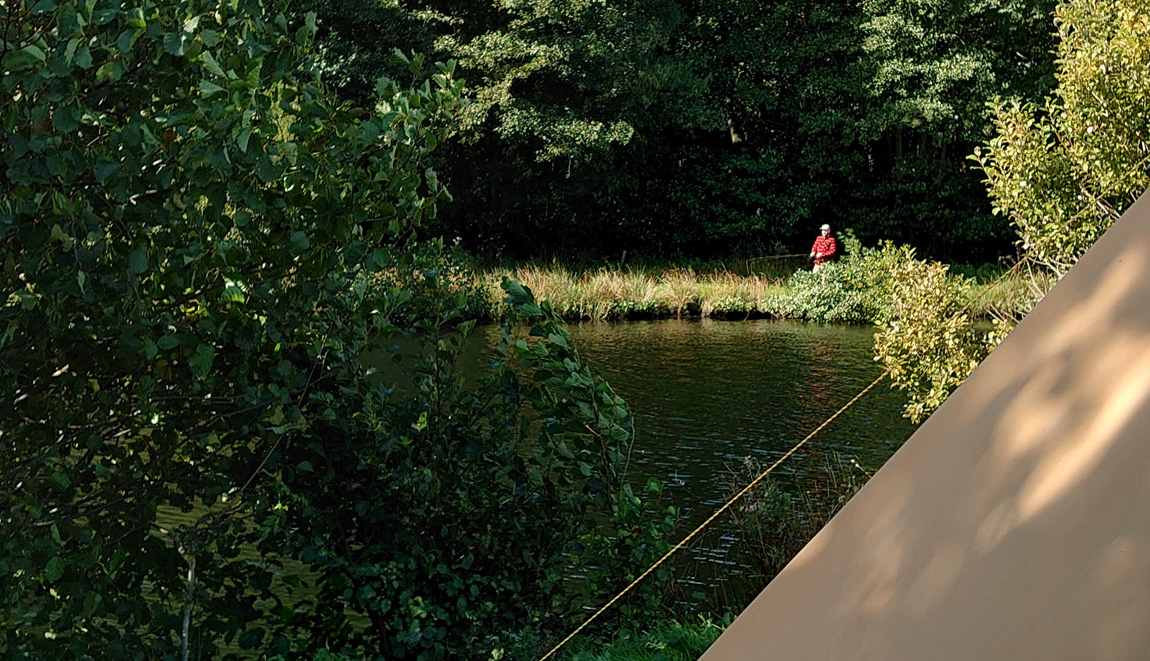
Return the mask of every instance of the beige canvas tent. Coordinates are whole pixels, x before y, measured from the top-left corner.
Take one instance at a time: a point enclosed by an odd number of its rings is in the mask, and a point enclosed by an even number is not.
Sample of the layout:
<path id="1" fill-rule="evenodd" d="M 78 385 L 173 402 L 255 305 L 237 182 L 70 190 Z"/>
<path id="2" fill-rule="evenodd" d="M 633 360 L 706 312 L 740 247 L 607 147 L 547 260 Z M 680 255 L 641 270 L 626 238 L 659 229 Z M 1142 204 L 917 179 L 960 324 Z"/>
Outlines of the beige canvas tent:
<path id="1" fill-rule="evenodd" d="M 1150 196 L 1146 194 L 1114 225 L 997 349 L 735 621 L 702 658 L 706 661 L 757 659 L 800 660 L 960 660 L 1009 659 L 1043 660 L 1150 659 Z"/>

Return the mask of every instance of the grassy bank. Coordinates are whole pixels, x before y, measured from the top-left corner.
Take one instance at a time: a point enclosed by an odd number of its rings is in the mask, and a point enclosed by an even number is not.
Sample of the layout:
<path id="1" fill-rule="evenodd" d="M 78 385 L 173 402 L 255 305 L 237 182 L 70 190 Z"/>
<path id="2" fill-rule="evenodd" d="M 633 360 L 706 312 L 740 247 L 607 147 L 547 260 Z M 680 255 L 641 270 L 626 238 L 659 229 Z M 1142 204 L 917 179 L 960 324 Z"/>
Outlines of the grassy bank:
<path id="1" fill-rule="evenodd" d="M 744 262 L 729 270 L 719 265 L 709 269 L 649 266 L 605 267 L 577 270 L 558 264 L 531 264 L 489 271 L 483 279 L 494 310 L 504 295 L 498 286 L 503 276 L 513 277 L 529 287 L 540 300 L 547 300 L 568 320 L 614 320 L 677 317 L 809 319 L 807 320 L 862 323 L 873 322 L 881 312 L 885 286 L 872 264 L 844 262 L 834 264 L 815 275 L 793 263 L 789 273 L 783 274 L 775 263 L 773 273 L 765 274 L 746 268 Z M 1013 274 L 997 282 L 993 277 L 965 278 L 969 315 L 986 319 L 996 312 L 1024 310 L 1035 294 L 1030 278 L 1022 274 Z"/>
<path id="2" fill-rule="evenodd" d="M 628 267 L 622 268 L 603 267 L 591 270 L 574 271 L 557 264 L 545 265 L 527 265 L 496 273 L 487 280 L 496 290 L 503 274 L 515 278 L 532 289 L 537 298 L 547 300 L 565 317 L 571 319 L 618 319 L 687 316 L 720 317 L 733 315 L 776 316 L 777 299 L 786 295 L 785 281 L 756 274 L 740 275 L 729 271 L 699 272 L 689 268 Z"/>

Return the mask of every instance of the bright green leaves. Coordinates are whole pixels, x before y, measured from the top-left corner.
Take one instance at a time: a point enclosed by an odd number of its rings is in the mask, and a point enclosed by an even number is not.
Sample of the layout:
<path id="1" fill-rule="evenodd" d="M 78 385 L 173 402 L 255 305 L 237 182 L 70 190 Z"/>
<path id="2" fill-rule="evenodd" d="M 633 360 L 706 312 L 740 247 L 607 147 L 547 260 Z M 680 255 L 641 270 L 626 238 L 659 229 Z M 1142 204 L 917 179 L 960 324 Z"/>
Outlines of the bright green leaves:
<path id="1" fill-rule="evenodd" d="M 965 281 L 948 277 L 946 264 L 911 260 L 891 268 L 893 286 L 890 318 L 879 324 L 879 332 L 875 338 L 875 358 L 889 369 L 894 386 L 907 391 L 908 401 L 904 413 L 914 422 L 920 422 L 940 406 L 990 352 L 995 343 L 987 333 L 977 330 L 963 310 L 967 301 Z"/>
<path id="2" fill-rule="evenodd" d="M 1072 264 L 1150 184 L 1145 163 L 1150 154 L 1145 138 L 1150 131 L 1150 83 L 1144 74 L 1150 63 L 1150 13 L 1143 2 L 1124 0 L 1104 6 L 1096 3 L 1068 0 L 1057 7 L 1058 47 L 1058 87 L 1043 107 L 1002 101 L 992 107 L 996 136 L 974 158 L 985 173 L 996 211 L 1008 216 L 1017 228 L 1028 256 L 1062 271 Z"/>

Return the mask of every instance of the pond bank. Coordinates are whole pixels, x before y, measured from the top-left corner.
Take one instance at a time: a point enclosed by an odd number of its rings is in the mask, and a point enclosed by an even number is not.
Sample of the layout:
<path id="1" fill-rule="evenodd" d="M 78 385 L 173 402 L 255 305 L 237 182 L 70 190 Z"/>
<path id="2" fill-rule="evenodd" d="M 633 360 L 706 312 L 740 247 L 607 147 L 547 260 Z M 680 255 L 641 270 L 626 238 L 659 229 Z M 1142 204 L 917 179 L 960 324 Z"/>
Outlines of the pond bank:
<path id="1" fill-rule="evenodd" d="M 697 272 L 691 268 L 635 266 L 611 267 L 575 271 L 558 264 L 539 265 L 535 264 L 488 271 L 481 279 L 494 317 L 504 294 L 499 286 L 503 276 L 512 277 L 531 289 L 538 300 L 547 300 L 566 320 L 632 320 L 692 317 L 723 319 L 794 319 L 826 322 L 875 323 L 881 315 L 884 297 L 889 297 L 889 286 L 869 264 L 852 264 L 845 260 L 820 271 L 819 275 L 794 267 L 787 276 L 780 273 L 740 273 L 724 270 Z M 986 281 L 955 276 L 955 281 L 963 286 L 970 304 L 966 312 L 973 318 L 989 318 L 994 310 L 1013 309 L 1028 295 L 1029 285 L 1020 278 Z"/>

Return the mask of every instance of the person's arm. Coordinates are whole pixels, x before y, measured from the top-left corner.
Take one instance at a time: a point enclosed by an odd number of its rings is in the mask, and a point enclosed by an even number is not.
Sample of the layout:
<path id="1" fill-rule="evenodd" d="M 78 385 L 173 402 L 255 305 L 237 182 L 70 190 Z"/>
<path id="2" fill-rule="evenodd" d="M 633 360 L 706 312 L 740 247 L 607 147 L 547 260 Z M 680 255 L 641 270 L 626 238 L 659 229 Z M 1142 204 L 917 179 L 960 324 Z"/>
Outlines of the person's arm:
<path id="1" fill-rule="evenodd" d="M 821 256 L 823 258 L 828 258 L 834 256 L 837 251 L 837 243 L 834 237 L 828 237 L 824 245 L 824 250 Z"/>
<path id="2" fill-rule="evenodd" d="M 819 238 L 817 238 L 812 246 L 811 251 L 809 258 L 813 259 L 816 258 L 817 250 L 819 243 Z"/>

